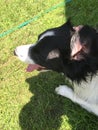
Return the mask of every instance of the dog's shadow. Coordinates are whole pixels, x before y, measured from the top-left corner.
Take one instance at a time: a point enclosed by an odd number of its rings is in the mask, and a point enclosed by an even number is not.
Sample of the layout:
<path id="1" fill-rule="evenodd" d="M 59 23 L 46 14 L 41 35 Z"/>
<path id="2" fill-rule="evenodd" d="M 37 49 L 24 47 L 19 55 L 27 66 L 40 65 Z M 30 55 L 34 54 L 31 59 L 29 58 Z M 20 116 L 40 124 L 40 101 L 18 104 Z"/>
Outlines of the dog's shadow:
<path id="1" fill-rule="evenodd" d="M 86 127 L 83 129 L 87 130 L 87 125 L 85 125 L 87 121 L 84 120 L 90 118 L 89 117 L 89 116 L 88 112 L 87 112 L 78 106 L 73 104 L 71 101 L 63 97 L 57 95 L 54 90 L 55 90 L 55 87 L 60 85 L 61 84 L 65 84 L 65 80 L 63 76 L 57 74 L 52 72 L 46 72 L 44 73 L 40 73 L 38 76 L 32 77 L 26 80 L 26 81 L 29 85 L 29 89 L 33 95 L 30 100 L 30 102 L 25 105 L 21 111 L 19 117 L 19 122 L 22 130 L 58 130 L 61 128 L 64 130 L 68 128 L 69 126 L 73 128 L 71 129 L 74 130 L 76 127 L 77 123 L 79 123 L 80 123 L 80 125 L 77 126 L 79 130 L 80 129 L 84 127 L 83 126 Z M 85 113 L 85 119 L 84 116 L 82 117 L 82 112 Z M 81 118 L 83 118 L 83 120 L 82 120 L 79 122 L 80 117 Z M 62 122 L 64 128 L 62 128 Z M 96 117 L 92 115 L 93 117 L 96 118 Z M 83 122 L 82 123 L 82 125 L 81 125 L 81 121 Z M 96 125 L 98 125 L 97 123 Z M 89 121 L 90 123 L 90 120 Z"/>

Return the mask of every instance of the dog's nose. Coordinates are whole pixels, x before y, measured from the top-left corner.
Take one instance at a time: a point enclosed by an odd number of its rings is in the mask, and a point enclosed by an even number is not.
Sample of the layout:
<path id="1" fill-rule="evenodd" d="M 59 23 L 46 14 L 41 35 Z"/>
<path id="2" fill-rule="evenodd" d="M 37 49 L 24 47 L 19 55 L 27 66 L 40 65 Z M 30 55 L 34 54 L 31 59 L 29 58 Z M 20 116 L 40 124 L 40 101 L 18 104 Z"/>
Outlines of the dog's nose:
<path id="1" fill-rule="evenodd" d="M 17 56 L 16 52 L 15 51 L 14 49 L 14 55 Z"/>

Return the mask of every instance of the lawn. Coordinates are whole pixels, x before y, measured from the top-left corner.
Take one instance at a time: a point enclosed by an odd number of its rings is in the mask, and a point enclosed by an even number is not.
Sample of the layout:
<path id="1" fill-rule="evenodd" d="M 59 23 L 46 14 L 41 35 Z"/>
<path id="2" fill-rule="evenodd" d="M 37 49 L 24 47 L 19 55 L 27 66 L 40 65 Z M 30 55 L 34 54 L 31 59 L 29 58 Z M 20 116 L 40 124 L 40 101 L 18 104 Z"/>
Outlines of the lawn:
<path id="1" fill-rule="evenodd" d="M 45 30 L 52 27 L 58 26 L 62 24 L 66 21 L 66 18 L 71 17 L 72 21 L 74 25 L 83 24 L 88 24 L 95 27 L 98 25 L 98 0 L 73 0 L 69 2 L 64 6 L 60 7 L 48 13 L 41 16 L 40 18 L 24 27 L 15 31 L 12 33 L 1 38 L 0 39 L 0 130 L 98 130 L 98 117 L 86 111 L 79 106 L 73 103 L 69 100 L 63 97 L 57 95 L 54 91 L 55 87 L 59 86 L 61 84 L 70 84 L 65 77 L 55 72 L 45 72 L 39 73 L 37 70 L 32 73 L 27 73 L 25 70 L 27 65 L 21 62 L 15 57 L 14 58 L 13 52 L 16 47 L 20 45 L 25 44 L 35 43 L 38 35 Z M 56 0 L 0 0 L 0 34 L 10 29 L 15 27 L 41 13 L 64 0 Z"/>

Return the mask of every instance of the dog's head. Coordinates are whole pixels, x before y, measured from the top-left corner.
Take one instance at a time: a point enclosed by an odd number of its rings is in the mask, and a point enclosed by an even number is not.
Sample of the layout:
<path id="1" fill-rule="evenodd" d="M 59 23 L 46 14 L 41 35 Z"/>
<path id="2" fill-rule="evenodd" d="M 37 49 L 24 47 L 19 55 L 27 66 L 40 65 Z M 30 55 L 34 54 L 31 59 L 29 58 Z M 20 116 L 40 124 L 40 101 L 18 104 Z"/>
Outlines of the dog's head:
<path id="1" fill-rule="evenodd" d="M 37 69 L 37 70 L 42 69 L 54 70 L 59 72 L 63 72 L 63 62 L 62 58 L 68 57 L 68 54 L 70 50 L 70 43 L 71 33 L 74 31 L 70 22 L 68 20 L 68 22 L 61 26 L 57 28 L 50 29 L 44 32 L 38 36 L 38 39 L 36 43 L 34 44 L 18 46 L 15 50 L 14 53 L 20 60 L 29 64 L 30 64 L 27 70 L 29 71 Z"/>
<path id="2" fill-rule="evenodd" d="M 73 27 L 69 21 L 68 22 L 61 26 L 56 28 L 50 29 L 46 31 L 39 35 L 38 40 L 35 44 L 25 45 L 20 46 L 16 48 L 14 52 L 17 57 L 22 61 L 27 63 L 30 64 L 27 69 L 28 71 L 32 71 L 36 69 L 39 70 L 43 69 L 54 70 L 54 71 L 66 73 L 65 70 L 66 72 L 65 66 L 71 64 L 69 63 L 77 62 L 81 62 L 81 60 L 84 60 L 88 57 L 95 57 L 95 59 L 98 55 L 98 34 L 95 29 L 94 29 L 91 27 L 86 25 L 84 26 L 80 25 L 82 26 Z"/>

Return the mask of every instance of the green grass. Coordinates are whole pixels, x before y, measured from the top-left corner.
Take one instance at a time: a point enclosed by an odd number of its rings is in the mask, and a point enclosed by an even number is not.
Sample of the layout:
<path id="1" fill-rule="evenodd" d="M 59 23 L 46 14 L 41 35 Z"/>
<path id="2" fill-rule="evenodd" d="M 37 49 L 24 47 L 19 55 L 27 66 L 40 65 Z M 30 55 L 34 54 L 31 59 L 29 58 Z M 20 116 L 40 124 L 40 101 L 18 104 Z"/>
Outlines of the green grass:
<path id="1" fill-rule="evenodd" d="M 64 77 L 57 73 L 53 72 L 48 72 L 38 73 L 36 70 L 32 73 L 26 73 L 25 69 L 27 65 L 21 62 L 13 56 L 13 51 L 16 46 L 24 44 L 35 43 L 38 35 L 45 30 L 49 28 L 61 25 L 65 20 L 67 16 L 72 18 L 74 25 L 83 24 L 87 24 L 91 25 L 95 27 L 98 22 L 98 0 L 88 0 L 90 1 L 84 0 L 73 0 L 65 6 L 67 7 L 61 7 L 41 17 L 41 18 L 25 27 L 10 34 L 0 39 L 0 130 L 98 130 L 98 117 L 94 116 L 83 109 L 79 106 L 73 103 L 69 100 L 63 97 L 56 95 L 54 91 L 55 87 L 59 85 L 68 83 Z M 0 0 L 0 33 L 1 33 L 18 25 L 29 19 L 33 18 L 34 16 L 56 4 L 62 1 L 56 0 Z M 66 12 L 66 16 L 65 15 L 64 11 Z"/>

